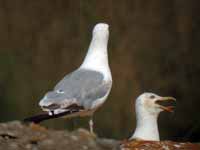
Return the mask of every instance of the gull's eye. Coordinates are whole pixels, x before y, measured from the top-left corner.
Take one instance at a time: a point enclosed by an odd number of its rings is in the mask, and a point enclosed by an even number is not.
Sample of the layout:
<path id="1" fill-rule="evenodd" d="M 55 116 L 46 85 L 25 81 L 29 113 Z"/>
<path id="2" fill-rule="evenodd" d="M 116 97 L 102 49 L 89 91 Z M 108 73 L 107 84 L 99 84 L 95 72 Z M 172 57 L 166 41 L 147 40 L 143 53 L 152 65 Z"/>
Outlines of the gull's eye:
<path id="1" fill-rule="evenodd" d="M 150 99 L 154 99 L 155 97 L 156 96 L 152 95 L 151 94 Z"/>
<path id="2" fill-rule="evenodd" d="M 61 89 L 60 89 L 55 92 L 63 94 L 65 92 Z"/>

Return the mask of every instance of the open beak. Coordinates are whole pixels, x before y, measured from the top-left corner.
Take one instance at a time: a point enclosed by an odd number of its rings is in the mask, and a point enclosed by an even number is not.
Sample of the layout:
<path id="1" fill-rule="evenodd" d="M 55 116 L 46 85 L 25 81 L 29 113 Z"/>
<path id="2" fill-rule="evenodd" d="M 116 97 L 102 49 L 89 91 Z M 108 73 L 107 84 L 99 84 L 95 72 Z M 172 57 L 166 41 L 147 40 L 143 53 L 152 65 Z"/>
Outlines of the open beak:
<path id="1" fill-rule="evenodd" d="M 172 97 L 160 97 L 159 99 L 155 101 L 156 105 L 157 103 L 161 109 L 168 112 L 173 112 L 174 110 L 174 105 L 173 107 L 175 100 L 176 102 L 176 99 Z"/>

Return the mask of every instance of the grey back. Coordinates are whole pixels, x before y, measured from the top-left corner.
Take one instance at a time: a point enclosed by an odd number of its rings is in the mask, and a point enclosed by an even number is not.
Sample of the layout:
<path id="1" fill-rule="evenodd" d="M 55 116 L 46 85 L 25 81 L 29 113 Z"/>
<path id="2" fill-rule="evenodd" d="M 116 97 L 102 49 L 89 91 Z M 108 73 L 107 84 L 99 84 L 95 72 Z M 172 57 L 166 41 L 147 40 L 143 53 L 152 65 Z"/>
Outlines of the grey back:
<path id="1" fill-rule="evenodd" d="M 55 86 L 54 90 L 47 93 L 46 96 L 47 97 L 46 101 L 53 103 L 51 104 L 56 104 L 61 105 L 64 103 L 68 103 L 68 101 L 70 105 L 70 101 L 74 101 L 76 105 L 82 106 L 87 109 L 89 109 L 93 103 L 94 102 L 98 99 L 103 97 L 107 94 L 111 87 L 111 80 L 110 82 L 106 82 L 105 83 L 103 74 L 100 73 L 95 71 L 83 69 L 79 69 L 67 75 Z"/>

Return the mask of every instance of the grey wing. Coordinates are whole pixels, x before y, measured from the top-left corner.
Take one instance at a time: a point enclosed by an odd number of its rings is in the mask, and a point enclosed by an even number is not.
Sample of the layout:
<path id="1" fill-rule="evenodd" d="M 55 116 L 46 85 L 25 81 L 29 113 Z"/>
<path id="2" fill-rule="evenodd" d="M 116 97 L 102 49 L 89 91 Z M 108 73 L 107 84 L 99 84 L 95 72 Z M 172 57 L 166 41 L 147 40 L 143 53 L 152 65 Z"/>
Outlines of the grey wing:
<path id="1" fill-rule="evenodd" d="M 56 109 L 60 108 L 65 109 L 63 108 L 68 108 L 71 106 L 75 105 L 89 109 L 94 101 L 100 98 L 105 96 L 111 88 L 111 84 L 106 83 L 103 79 L 103 75 L 99 72 L 82 69 L 83 70 L 77 70 L 66 76 L 56 85 L 53 91 L 47 93 L 44 100 L 44 97 L 41 101 L 48 103 L 51 107 L 51 109 Z"/>
<path id="2" fill-rule="evenodd" d="M 85 107 L 84 108 L 88 109 L 93 108 L 93 106 L 96 102 L 97 101 L 100 99 L 105 97 L 109 92 L 111 88 L 111 81 L 109 82 L 102 81 L 102 83 L 93 87 L 93 88 L 88 89 L 88 91 L 86 91 L 86 93 L 83 98 L 80 99 L 81 105 Z"/>

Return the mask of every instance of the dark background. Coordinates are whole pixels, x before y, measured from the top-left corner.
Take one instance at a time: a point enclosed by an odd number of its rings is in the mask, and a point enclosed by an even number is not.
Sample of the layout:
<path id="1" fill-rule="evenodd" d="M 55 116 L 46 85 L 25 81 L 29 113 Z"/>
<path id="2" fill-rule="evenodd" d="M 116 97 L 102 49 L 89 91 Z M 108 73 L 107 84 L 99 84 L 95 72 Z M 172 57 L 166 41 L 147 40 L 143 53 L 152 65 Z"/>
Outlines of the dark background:
<path id="1" fill-rule="evenodd" d="M 90 42 L 92 29 L 95 24 L 101 22 L 107 22 L 110 26 L 109 55 L 109 60 L 114 82 L 112 90 L 110 95 L 104 106 L 99 109 L 95 116 L 95 130 L 99 136 L 120 139 L 128 138 L 134 130 L 135 126 L 134 99 L 140 94 L 146 91 L 153 92 L 163 96 L 173 96 L 177 98 L 177 106 L 174 114 L 164 113 L 160 115 L 159 122 L 159 126 L 161 134 L 161 139 L 169 139 L 179 141 L 200 141 L 200 90 L 199 86 L 200 82 L 200 1 L 196 0 L 120 0 L 103 0 L 99 1 L 87 0 L 22 0 L 0 0 L 0 115 L 0 122 L 15 120 L 19 120 L 38 113 L 42 110 L 37 106 L 39 101 L 47 91 L 52 89 L 56 83 L 68 73 L 77 68 L 82 62 Z M 78 118 L 70 120 L 57 119 L 45 122 L 44 125 L 52 128 L 72 130 L 81 127 L 87 128 L 87 124 L 88 118 Z"/>

